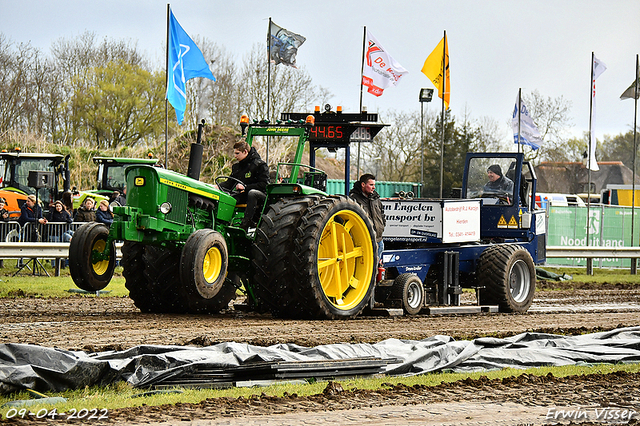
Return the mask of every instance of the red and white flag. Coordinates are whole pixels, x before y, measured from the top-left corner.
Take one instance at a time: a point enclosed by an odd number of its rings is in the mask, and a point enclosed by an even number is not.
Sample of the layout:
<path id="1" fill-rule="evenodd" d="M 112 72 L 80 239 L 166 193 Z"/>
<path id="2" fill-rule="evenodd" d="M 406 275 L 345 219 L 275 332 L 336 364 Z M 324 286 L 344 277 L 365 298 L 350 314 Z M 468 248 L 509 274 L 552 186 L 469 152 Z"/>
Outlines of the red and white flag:
<path id="1" fill-rule="evenodd" d="M 366 29 L 366 42 L 365 61 L 363 69 L 362 84 L 368 87 L 368 92 L 376 96 L 382 95 L 384 89 L 391 85 L 396 86 L 400 80 L 402 76 L 409 72 L 404 68 L 387 53 L 381 45 L 370 32 Z"/>

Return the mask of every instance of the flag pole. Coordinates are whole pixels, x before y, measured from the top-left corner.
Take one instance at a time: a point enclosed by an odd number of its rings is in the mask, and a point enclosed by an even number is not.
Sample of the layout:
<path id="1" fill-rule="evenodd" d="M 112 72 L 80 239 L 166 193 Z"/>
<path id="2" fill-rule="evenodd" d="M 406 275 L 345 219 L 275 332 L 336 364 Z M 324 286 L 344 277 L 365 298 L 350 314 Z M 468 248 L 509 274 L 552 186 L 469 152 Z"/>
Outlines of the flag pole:
<path id="1" fill-rule="evenodd" d="M 633 171 L 632 190 L 633 194 L 632 207 L 632 237 L 631 246 L 634 246 L 634 239 L 633 226 L 635 219 L 634 213 L 635 201 L 635 190 L 636 168 L 637 133 L 637 111 L 639 91 L 638 82 L 640 78 L 640 71 L 638 55 L 636 55 L 636 77 L 635 82 L 634 105 L 634 143 L 633 166 Z M 635 271 L 635 267 L 634 269 L 632 264 L 632 271 Z"/>
<path id="2" fill-rule="evenodd" d="M 519 88 L 518 97 L 518 109 L 517 113 L 518 117 L 518 138 L 517 142 L 518 148 L 517 146 L 518 151 L 516 152 L 520 153 L 521 143 L 521 104 L 522 106 L 521 97 L 521 88 Z"/>
<path id="3" fill-rule="evenodd" d="M 270 78 L 271 72 L 271 32 L 272 22 L 271 17 L 269 17 L 268 34 L 267 33 L 268 43 L 268 73 L 267 80 L 268 78 L 267 90 L 267 119 L 270 119 L 270 100 L 271 76 Z M 266 136 L 266 153 L 265 162 L 269 165 L 269 136 Z"/>
<path id="4" fill-rule="evenodd" d="M 441 140 L 440 177 L 440 199 L 443 195 L 443 169 L 444 147 L 444 139 L 445 127 L 444 123 L 445 117 L 445 106 L 446 80 L 446 53 L 447 49 L 446 30 L 444 32 L 443 54 L 442 63 L 442 102 L 441 123 L 442 129 Z"/>
<path id="5" fill-rule="evenodd" d="M 165 169 L 169 169 L 168 164 L 168 97 L 166 96 L 168 87 L 169 77 L 168 62 L 169 64 L 169 34 L 170 8 L 170 4 L 167 4 L 167 18 L 166 41 L 166 51 L 165 74 L 165 160 L 164 165 Z"/>
<path id="6" fill-rule="evenodd" d="M 360 100 L 359 105 L 360 107 L 359 112 L 362 113 L 363 105 L 363 85 L 364 63 L 365 59 L 366 39 L 366 26 L 365 24 L 363 34 L 362 55 L 361 66 L 360 89 Z M 360 161 L 361 141 L 358 141 L 357 153 L 356 170 L 356 178 L 360 177 L 359 176 L 360 166 Z M 376 179 L 378 178 L 376 175 Z"/>
<path id="7" fill-rule="evenodd" d="M 590 96 L 590 112 L 588 138 L 588 154 L 587 158 L 588 174 L 588 190 L 586 228 L 586 246 L 589 246 L 590 226 L 590 201 L 591 167 L 592 128 L 593 122 L 592 123 L 593 116 L 593 102 L 594 80 L 594 63 L 595 57 L 594 52 L 592 52 L 591 63 Z M 592 262 L 592 259 L 587 259 L 587 274 L 593 275 L 592 264 L 590 266 L 588 262 Z M 633 236 L 633 220 L 632 222 L 632 238 Z"/>
<path id="8" fill-rule="evenodd" d="M 635 237 L 634 239 L 635 207 L 635 191 L 636 169 L 636 160 L 637 142 L 636 138 L 637 132 L 637 111 L 638 89 L 638 81 L 640 74 L 638 59 L 638 55 L 636 55 L 636 75 L 634 85 L 634 122 L 633 126 L 634 138 L 634 145 L 632 165 L 633 170 L 632 175 L 632 203 L 631 236 L 631 245 L 633 248 Z M 637 275 L 637 259 L 631 258 L 630 275 Z"/>

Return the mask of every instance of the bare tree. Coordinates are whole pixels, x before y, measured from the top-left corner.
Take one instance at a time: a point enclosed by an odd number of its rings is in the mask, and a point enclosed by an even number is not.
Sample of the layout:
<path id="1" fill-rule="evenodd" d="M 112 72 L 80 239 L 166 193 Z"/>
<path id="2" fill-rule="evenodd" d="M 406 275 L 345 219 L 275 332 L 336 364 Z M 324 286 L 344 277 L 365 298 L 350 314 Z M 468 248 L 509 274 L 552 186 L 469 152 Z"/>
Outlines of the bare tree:
<path id="1" fill-rule="evenodd" d="M 572 103 L 561 96 L 554 98 L 542 96 L 536 89 L 528 96 L 523 94 L 523 101 L 526 105 L 532 118 L 536 124 L 541 134 L 544 144 L 539 150 L 526 150 L 526 157 L 530 160 L 538 160 L 542 161 L 547 160 L 553 161 L 560 155 L 566 157 L 567 152 L 565 152 L 566 142 L 569 138 L 568 131 L 573 125 L 570 115 Z"/>
<path id="2" fill-rule="evenodd" d="M 79 94 L 86 94 L 94 83 L 92 69 L 99 67 L 105 67 L 114 62 L 121 62 L 149 71 L 147 62 L 138 50 L 136 42 L 131 41 L 104 39 L 100 42 L 95 33 L 88 31 L 73 39 L 60 38 L 53 43 L 51 49 L 53 65 L 56 72 L 55 81 L 62 84 L 49 88 L 52 92 L 48 97 L 51 103 L 61 101 L 55 109 L 53 103 L 49 108 L 59 110 L 58 121 L 56 130 L 50 129 L 58 140 L 62 137 L 76 139 L 81 137 L 87 132 L 91 133 L 91 129 L 86 128 L 86 122 L 80 118 L 86 112 L 78 108 L 82 103 L 74 102 L 74 98 Z"/>
<path id="3" fill-rule="evenodd" d="M 28 131 L 37 114 L 37 87 L 35 87 L 35 76 L 37 69 L 36 65 L 39 51 L 28 44 L 23 43 L 15 45 L 0 33 L 0 132 L 4 133 L 10 130 Z"/>
<path id="4" fill-rule="evenodd" d="M 204 78 L 196 78 L 187 82 L 187 110 L 185 114 L 185 120 L 191 128 L 195 128 L 200 120 L 203 119 L 214 124 L 229 126 L 235 126 L 239 121 L 241 110 L 239 106 L 239 93 L 237 89 L 237 67 L 231 55 L 221 46 L 204 38 L 195 37 L 194 41 L 201 50 L 208 63 L 216 81 Z"/>
<path id="5" fill-rule="evenodd" d="M 267 114 L 267 87 L 268 65 L 264 45 L 255 44 L 251 52 L 245 57 L 238 81 L 238 90 L 242 95 L 239 99 L 241 103 L 241 109 L 249 114 L 250 118 L 275 120 L 279 118 L 281 112 L 312 111 L 313 103 L 321 100 L 325 100 L 330 96 L 327 89 L 313 85 L 311 77 L 303 68 L 295 69 L 290 67 L 271 65 L 270 104 L 268 117 Z"/>
<path id="6" fill-rule="evenodd" d="M 513 145 L 513 141 L 506 140 L 504 136 L 500 134 L 501 132 L 501 128 L 498 121 L 491 117 L 484 116 L 474 122 L 477 129 L 478 145 L 477 143 L 476 150 L 480 152 L 503 152 L 511 150 Z"/>
<path id="7" fill-rule="evenodd" d="M 384 113 L 379 114 L 381 121 L 390 125 L 380 131 L 371 143 L 363 143 L 361 147 L 362 169 L 355 172 L 354 178 L 365 172 L 372 172 L 379 180 L 398 181 L 420 181 L 420 152 L 421 148 L 420 135 L 420 115 L 418 114 L 392 110 Z M 425 121 L 431 121 L 430 116 Z"/>

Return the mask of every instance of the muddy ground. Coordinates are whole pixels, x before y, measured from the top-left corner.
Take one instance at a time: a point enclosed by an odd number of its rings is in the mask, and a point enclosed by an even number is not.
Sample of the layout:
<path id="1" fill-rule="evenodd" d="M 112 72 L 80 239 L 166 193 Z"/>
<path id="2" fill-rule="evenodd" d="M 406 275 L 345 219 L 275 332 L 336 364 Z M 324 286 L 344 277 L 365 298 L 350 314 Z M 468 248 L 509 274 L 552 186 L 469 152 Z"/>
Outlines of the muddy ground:
<path id="1" fill-rule="evenodd" d="M 306 346 L 344 342 L 376 342 L 389 338 L 420 340 L 438 334 L 451 336 L 457 339 L 471 339 L 484 336 L 508 336 L 528 331 L 568 334 L 580 334 L 640 325 L 640 290 L 639 286 L 610 284 L 550 283 L 539 282 L 533 307 L 525 314 L 492 314 L 402 317 L 362 317 L 347 321 L 302 321 L 274 319 L 267 315 L 231 310 L 219 315 L 206 316 L 141 314 L 128 298 L 73 296 L 61 299 L 22 297 L 0 299 L 0 343 L 16 342 L 87 351 L 120 350 L 143 344 L 161 344 L 205 346 L 226 341 L 244 342 L 263 346 L 278 343 L 291 342 Z M 570 404 L 615 404 L 632 407 L 640 412 L 640 396 L 637 385 L 639 377 L 633 374 L 615 374 L 560 379 L 527 377 L 488 383 L 470 381 L 433 388 L 388 387 L 377 391 L 342 391 L 339 386 L 329 387 L 325 394 L 306 398 L 291 396 L 280 398 L 258 396 L 254 399 L 204 401 L 200 404 L 175 407 L 147 407 L 118 410 L 110 414 L 110 422 L 136 423 L 229 417 L 303 411 L 320 411 L 385 405 L 420 404 L 426 401 L 509 401 L 527 405 Z M 474 294 L 464 294 L 463 303 L 474 303 Z"/>

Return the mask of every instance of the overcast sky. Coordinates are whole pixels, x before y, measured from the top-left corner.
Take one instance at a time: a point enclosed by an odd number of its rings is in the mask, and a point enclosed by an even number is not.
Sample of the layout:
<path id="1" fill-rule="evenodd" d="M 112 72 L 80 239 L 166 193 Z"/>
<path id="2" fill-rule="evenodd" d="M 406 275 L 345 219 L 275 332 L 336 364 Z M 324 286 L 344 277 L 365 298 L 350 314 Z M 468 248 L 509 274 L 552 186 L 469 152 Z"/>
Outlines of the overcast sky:
<path id="1" fill-rule="evenodd" d="M 424 61 L 446 32 L 449 46 L 451 78 L 451 110 L 456 117 L 462 116 L 466 108 L 472 118 L 491 117 L 503 125 L 505 139 L 509 137 L 508 123 L 520 87 L 525 95 L 536 89 L 544 96 L 563 97 L 572 103 L 573 135 L 589 130 L 590 66 L 592 51 L 608 68 L 597 80 L 596 136 L 615 135 L 632 130 L 634 109 L 633 100 L 620 101 L 620 94 L 633 82 L 636 54 L 640 53 L 640 0 L 429 0 L 400 1 L 326 0 L 312 2 L 245 0 L 174 0 L 170 6 L 182 27 L 192 36 L 199 35 L 224 46 L 241 60 L 257 42 L 266 45 L 268 18 L 282 27 L 305 36 L 307 40 L 299 49 L 297 63 L 309 73 L 315 84 L 325 87 L 332 92 L 331 106 L 342 105 L 345 112 L 356 112 L 359 107 L 363 27 L 367 27 L 389 53 L 410 72 L 394 87 L 387 88 L 380 98 L 364 93 L 363 103 L 371 113 L 392 110 L 419 111 L 418 93 L 421 87 L 434 87 L 421 70 Z M 151 58 L 163 63 L 166 34 L 166 2 L 147 0 L 40 0 L 0 0 L 0 32 L 15 42 L 28 42 L 48 53 L 51 43 L 60 37 L 73 38 L 88 30 L 103 38 L 133 40 Z M 439 112 L 441 103 L 433 102 L 425 108 Z"/>

